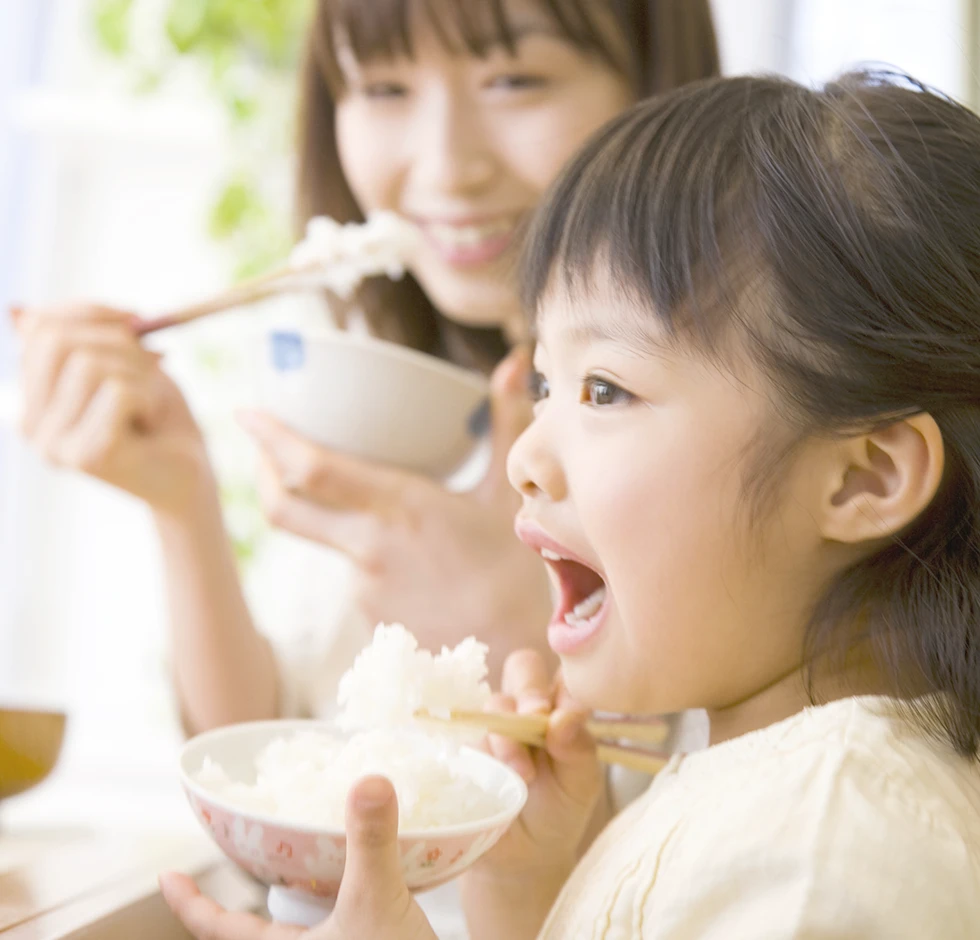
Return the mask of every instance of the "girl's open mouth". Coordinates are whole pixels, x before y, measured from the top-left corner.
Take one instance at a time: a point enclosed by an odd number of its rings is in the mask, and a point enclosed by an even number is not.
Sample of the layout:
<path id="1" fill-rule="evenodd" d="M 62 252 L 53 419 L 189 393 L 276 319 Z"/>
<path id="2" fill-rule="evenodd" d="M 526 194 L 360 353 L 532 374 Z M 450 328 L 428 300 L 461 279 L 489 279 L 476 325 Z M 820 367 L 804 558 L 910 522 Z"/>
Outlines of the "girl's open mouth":
<path id="1" fill-rule="evenodd" d="M 579 649 L 598 632 L 604 622 L 608 606 L 608 591 L 605 581 L 599 573 L 583 563 L 566 558 L 549 548 L 541 548 L 540 553 L 556 577 L 558 586 L 558 601 L 548 632 L 549 644 L 558 655 L 567 655 Z"/>

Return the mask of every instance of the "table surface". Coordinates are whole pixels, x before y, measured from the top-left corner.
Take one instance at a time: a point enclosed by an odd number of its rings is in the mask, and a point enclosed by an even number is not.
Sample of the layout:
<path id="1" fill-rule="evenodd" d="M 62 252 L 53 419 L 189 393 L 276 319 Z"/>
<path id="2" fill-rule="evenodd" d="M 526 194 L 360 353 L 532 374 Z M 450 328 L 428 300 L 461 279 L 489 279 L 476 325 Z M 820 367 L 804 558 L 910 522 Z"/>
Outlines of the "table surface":
<path id="1" fill-rule="evenodd" d="M 193 875 L 205 892 L 232 910 L 258 910 L 264 907 L 265 890 L 228 861 L 196 824 L 170 774 L 147 774 L 140 778 L 121 773 L 81 772 L 68 766 L 35 791 L 0 805 L 0 936 L 5 940 L 62 940 L 66 938 L 119 938 L 147 940 L 186 940 L 188 935 L 170 914 L 158 890 L 157 877 L 162 870 L 179 870 Z"/>

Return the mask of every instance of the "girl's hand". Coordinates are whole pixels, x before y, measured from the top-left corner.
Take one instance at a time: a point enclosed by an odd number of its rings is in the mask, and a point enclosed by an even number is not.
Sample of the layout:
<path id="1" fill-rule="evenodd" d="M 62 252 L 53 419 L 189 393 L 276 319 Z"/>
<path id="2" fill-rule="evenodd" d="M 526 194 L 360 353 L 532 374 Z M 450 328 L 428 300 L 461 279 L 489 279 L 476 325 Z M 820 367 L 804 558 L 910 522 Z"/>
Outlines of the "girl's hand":
<path id="1" fill-rule="evenodd" d="M 506 453 L 530 420 L 531 412 L 527 391 L 528 355 L 523 351 L 512 354 L 497 370 L 492 381 L 492 460 L 488 473 L 478 489 L 465 494 L 451 493 L 434 480 L 330 451 L 294 433 L 264 414 L 245 414 L 242 420 L 261 448 L 264 468 L 259 487 L 265 511 L 275 525 L 344 552 L 358 568 L 355 601 L 368 623 L 400 621 L 418 637 L 421 647 L 438 649 L 472 634 L 491 645 L 491 674 L 497 676 L 508 651 L 538 644 L 545 650 L 545 628 L 552 606 L 546 571 L 539 558 L 515 537 L 512 525 L 519 501 L 506 478 Z"/>
<path id="2" fill-rule="evenodd" d="M 515 939 L 536 936 L 559 891 L 577 863 L 584 838 L 599 811 L 606 811 L 604 775 L 595 755 L 595 745 L 584 726 L 589 713 L 572 702 L 559 674 L 551 681 L 545 660 L 532 650 L 513 652 L 504 665 L 503 692 L 492 699 L 488 707 L 493 710 L 550 715 L 545 749 L 531 749 L 502 737 L 490 735 L 488 745 L 491 753 L 521 774 L 530 789 L 525 809 L 501 840 L 462 877 L 464 905 L 474 938 L 505 936 Z"/>
<path id="3" fill-rule="evenodd" d="M 436 940 L 436 936 L 405 884 L 402 873 L 397 840 L 398 809 L 394 791 L 389 781 L 380 777 L 368 777 L 358 782 L 348 797 L 346 814 L 347 858 L 341 886 L 335 909 L 322 925 L 309 930 L 270 922 L 250 914 L 227 912 L 213 901 L 201 895 L 193 881 L 184 875 L 168 874 L 160 877 L 161 887 L 165 900 L 192 935 L 203 940 L 348 940 L 355 937 L 376 940 Z"/>
<path id="4" fill-rule="evenodd" d="M 491 699 L 488 708 L 494 711 L 515 711 L 521 714 L 548 714 L 549 722 L 545 748 L 530 748 L 501 736 L 489 735 L 489 751 L 520 774 L 529 787 L 529 797 L 524 809 L 511 829 L 478 864 L 486 869 L 494 869 L 508 874 L 560 864 L 570 871 L 577 863 L 581 844 L 601 798 L 605 797 L 605 777 L 595 755 L 595 745 L 584 725 L 590 713 L 576 704 L 567 692 L 559 672 L 552 680 L 544 658 L 530 650 L 522 650 L 509 655 L 504 667 L 502 691 Z"/>
<path id="5" fill-rule="evenodd" d="M 182 508 L 196 484 L 209 473 L 201 435 L 181 393 L 160 367 L 160 356 L 143 348 L 134 334 L 132 314 L 104 307 L 58 307 L 14 310 L 14 323 L 22 340 L 23 433 L 40 454 L 56 465 L 78 470 L 140 498 L 157 511 L 171 512 Z"/>

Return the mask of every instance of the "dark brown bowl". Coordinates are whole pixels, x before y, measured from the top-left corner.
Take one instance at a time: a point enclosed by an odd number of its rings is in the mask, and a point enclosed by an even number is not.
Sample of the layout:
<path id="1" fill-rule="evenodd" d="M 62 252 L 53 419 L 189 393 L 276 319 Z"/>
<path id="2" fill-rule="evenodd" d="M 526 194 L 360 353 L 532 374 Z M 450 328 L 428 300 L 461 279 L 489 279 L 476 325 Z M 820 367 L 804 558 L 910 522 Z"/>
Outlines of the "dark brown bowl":
<path id="1" fill-rule="evenodd" d="M 0 800 L 30 789 L 47 777 L 56 765 L 63 744 L 66 721 L 66 716 L 63 712 L 0 707 Z"/>

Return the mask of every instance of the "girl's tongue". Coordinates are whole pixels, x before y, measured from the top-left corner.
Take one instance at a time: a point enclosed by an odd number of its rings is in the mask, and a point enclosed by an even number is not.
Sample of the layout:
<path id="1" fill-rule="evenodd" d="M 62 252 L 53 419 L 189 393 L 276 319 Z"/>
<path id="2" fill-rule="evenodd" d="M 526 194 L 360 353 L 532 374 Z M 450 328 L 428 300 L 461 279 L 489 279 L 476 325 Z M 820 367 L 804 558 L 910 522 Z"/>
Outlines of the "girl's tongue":
<path id="1" fill-rule="evenodd" d="M 559 582 L 559 604 L 555 620 L 562 620 L 570 626 L 583 626 L 599 612 L 606 598 L 606 585 L 601 576 L 591 568 L 577 562 L 564 560 L 547 561 L 557 575 Z"/>

